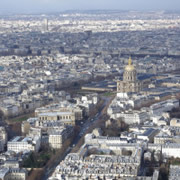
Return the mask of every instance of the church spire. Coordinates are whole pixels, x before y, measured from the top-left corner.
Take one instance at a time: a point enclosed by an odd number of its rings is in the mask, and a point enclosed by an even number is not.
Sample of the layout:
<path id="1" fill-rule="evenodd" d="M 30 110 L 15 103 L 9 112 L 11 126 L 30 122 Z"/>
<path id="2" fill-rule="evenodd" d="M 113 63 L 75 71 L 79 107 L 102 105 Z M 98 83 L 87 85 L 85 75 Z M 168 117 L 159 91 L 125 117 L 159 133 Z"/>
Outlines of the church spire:
<path id="1" fill-rule="evenodd" d="M 128 65 L 132 65 L 132 60 L 130 55 L 128 62 Z"/>

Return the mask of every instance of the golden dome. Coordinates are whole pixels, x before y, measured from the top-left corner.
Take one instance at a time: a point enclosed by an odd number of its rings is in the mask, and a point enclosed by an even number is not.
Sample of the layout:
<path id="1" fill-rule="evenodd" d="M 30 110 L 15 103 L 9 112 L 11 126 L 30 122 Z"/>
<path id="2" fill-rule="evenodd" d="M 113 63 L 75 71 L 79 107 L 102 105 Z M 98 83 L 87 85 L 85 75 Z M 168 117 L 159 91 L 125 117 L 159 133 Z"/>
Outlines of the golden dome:
<path id="1" fill-rule="evenodd" d="M 125 71 L 134 71 L 135 68 L 134 67 L 132 64 L 132 62 L 131 57 L 129 57 L 128 64 L 125 68 Z"/>

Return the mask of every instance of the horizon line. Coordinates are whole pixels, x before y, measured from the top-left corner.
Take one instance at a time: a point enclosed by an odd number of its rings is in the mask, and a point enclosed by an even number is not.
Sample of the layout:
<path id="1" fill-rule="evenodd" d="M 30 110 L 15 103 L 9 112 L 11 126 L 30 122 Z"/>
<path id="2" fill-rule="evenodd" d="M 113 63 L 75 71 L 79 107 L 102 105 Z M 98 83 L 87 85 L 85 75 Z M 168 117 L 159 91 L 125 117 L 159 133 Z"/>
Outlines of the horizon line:
<path id="1" fill-rule="evenodd" d="M 180 9 L 178 10 L 167 10 L 163 9 L 155 10 L 152 9 L 148 10 L 143 10 L 131 9 L 127 10 L 123 9 L 71 9 L 67 10 L 62 10 L 51 12 L 46 11 L 38 12 L 9 12 L 5 13 L 1 12 L 3 13 L 0 12 L 0 16 L 6 15 L 5 16 L 11 15 L 9 16 L 14 15 L 40 15 L 44 14 L 47 15 L 45 14 L 51 15 L 56 14 L 60 14 L 64 13 L 64 14 L 68 13 L 66 14 L 73 12 L 78 12 L 82 13 L 87 12 L 106 12 L 104 11 L 109 12 L 107 11 L 112 12 L 141 12 L 145 13 L 146 11 L 146 13 L 155 12 L 172 13 L 180 13 Z"/>

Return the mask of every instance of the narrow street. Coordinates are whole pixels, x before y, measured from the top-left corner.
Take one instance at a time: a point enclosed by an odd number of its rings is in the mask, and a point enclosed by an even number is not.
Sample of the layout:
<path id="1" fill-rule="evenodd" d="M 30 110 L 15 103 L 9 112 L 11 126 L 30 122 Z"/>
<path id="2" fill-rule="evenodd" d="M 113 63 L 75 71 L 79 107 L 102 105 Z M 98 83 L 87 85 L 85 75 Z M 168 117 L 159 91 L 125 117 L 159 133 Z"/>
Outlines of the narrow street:
<path id="1" fill-rule="evenodd" d="M 98 121 L 103 114 L 104 111 L 107 107 L 111 101 L 113 99 L 110 97 L 103 97 L 101 98 L 105 101 L 104 102 L 101 108 L 100 107 L 100 112 L 97 113 L 94 118 L 93 118 L 89 121 L 88 121 L 83 124 L 79 133 L 76 137 L 71 144 L 72 144 L 72 146 L 68 148 L 67 149 L 64 153 L 63 156 L 60 156 L 59 159 L 58 159 L 54 162 L 52 167 L 48 168 L 45 168 L 45 173 L 42 179 L 42 180 L 46 180 L 51 176 L 55 169 L 58 164 L 65 158 L 67 154 L 71 152 L 72 148 L 76 146 L 81 138 L 83 138 L 86 133 L 94 124 L 95 123 Z"/>

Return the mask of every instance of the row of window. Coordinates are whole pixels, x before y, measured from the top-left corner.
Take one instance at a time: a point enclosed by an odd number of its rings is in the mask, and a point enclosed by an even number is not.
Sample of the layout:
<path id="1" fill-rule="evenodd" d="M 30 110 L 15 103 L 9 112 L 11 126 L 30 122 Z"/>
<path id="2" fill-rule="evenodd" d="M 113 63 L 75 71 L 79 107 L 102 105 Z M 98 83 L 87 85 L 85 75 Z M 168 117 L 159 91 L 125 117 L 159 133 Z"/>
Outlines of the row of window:
<path id="1" fill-rule="evenodd" d="M 57 116 L 57 120 L 67 119 L 71 120 L 72 119 L 71 116 Z M 40 120 L 51 120 L 49 119 L 53 120 L 54 118 L 55 117 L 50 117 L 44 116 L 46 117 L 40 117 Z"/>

